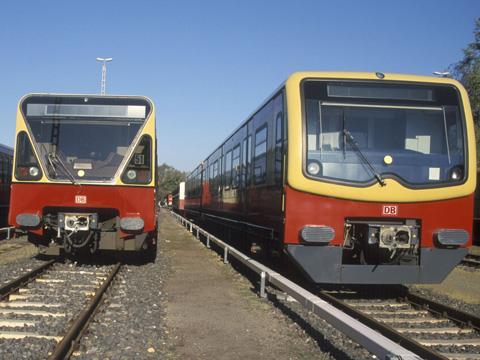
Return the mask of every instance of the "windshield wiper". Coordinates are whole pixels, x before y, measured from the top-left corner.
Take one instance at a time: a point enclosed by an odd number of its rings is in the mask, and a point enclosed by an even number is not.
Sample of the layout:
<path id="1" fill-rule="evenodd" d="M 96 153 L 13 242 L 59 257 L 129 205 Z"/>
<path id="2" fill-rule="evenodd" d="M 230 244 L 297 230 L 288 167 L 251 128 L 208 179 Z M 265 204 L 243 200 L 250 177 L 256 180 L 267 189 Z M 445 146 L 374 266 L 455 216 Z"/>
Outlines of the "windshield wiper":
<path id="1" fill-rule="evenodd" d="M 56 179 L 58 176 L 58 174 L 56 170 L 56 166 L 49 153 L 45 154 L 47 155 L 46 158 L 55 176 Z"/>
<path id="2" fill-rule="evenodd" d="M 67 167 L 61 159 L 56 153 L 49 153 L 47 154 L 50 165 L 51 164 L 54 171 L 57 176 L 56 167 L 59 165 L 72 183 L 79 186 L 81 185 L 76 181 L 74 176 Z M 57 163 L 57 166 L 53 165 Z"/>
<path id="3" fill-rule="evenodd" d="M 376 179 L 382 187 L 386 185 L 386 184 L 383 178 L 376 170 L 372 164 L 359 148 L 354 138 L 349 131 L 345 128 L 343 128 L 343 132 L 344 136 L 350 143 L 352 147 L 358 154 L 365 164 L 367 164 L 370 170 Z"/>

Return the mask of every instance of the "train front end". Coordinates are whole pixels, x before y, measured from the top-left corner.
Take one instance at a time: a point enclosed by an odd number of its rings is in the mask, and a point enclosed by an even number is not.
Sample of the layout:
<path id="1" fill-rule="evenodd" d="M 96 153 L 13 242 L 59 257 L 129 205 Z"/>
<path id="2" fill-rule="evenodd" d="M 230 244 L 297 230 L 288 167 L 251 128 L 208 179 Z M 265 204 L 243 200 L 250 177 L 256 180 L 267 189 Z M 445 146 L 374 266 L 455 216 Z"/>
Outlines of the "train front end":
<path id="1" fill-rule="evenodd" d="M 467 253 L 472 240 L 473 194 L 476 182 L 476 154 L 473 121 L 467 94 L 459 83 L 451 79 L 376 73 L 296 73 L 286 82 L 288 121 L 288 169 L 285 193 L 285 250 L 298 266 L 316 283 L 396 284 L 441 282 Z"/>
<path id="2" fill-rule="evenodd" d="M 156 139 L 155 134 L 155 115 L 153 103 L 145 97 L 82 95 L 28 95 L 20 100 L 16 123 L 16 138 L 9 224 L 27 231 L 29 241 L 38 246 L 43 253 L 57 255 L 62 251 L 72 254 L 86 253 L 92 254 L 99 250 L 138 251 L 143 250 L 153 259 L 156 253 L 155 170 Z"/>

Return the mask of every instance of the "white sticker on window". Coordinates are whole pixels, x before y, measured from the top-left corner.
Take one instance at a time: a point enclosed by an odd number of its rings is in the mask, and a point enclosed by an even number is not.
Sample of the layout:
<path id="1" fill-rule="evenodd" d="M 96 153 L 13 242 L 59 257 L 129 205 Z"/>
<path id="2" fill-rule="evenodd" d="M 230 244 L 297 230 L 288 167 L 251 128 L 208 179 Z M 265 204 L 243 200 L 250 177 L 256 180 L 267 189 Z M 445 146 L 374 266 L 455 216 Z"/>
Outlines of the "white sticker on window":
<path id="1" fill-rule="evenodd" d="M 429 168 L 429 180 L 440 180 L 440 168 Z"/>

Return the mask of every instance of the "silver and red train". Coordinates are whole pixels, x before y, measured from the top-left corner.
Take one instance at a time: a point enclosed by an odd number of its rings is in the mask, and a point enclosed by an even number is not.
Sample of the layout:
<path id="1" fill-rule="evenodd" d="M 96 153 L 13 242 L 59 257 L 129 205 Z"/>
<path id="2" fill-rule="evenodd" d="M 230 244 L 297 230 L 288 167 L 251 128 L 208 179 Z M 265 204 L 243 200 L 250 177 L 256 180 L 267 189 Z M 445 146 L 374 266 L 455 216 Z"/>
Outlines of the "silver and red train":
<path id="1" fill-rule="evenodd" d="M 441 282 L 466 254 L 471 246 L 474 192 L 476 184 L 476 153 L 473 121 L 467 93 L 457 81 L 451 79 L 393 74 L 373 73 L 302 72 L 294 74 L 196 168 L 186 177 L 185 216 L 211 224 L 215 223 L 240 233 L 246 249 L 261 250 L 266 254 L 283 254 L 315 283 L 379 283 L 384 284 Z"/>
<path id="2" fill-rule="evenodd" d="M 173 210 L 179 213 L 183 214 L 185 207 L 185 182 L 180 182 L 178 186 L 172 193 L 172 202 L 171 206 Z"/>
<path id="3" fill-rule="evenodd" d="M 94 253 L 98 250 L 143 251 L 148 258 L 155 259 L 156 249 L 157 219 L 155 208 L 156 159 L 155 113 L 154 104 L 146 97 L 82 95 L 32 94 L 22 98 L 17 109 L 16 138 L 9 218 L 10 224 L 27 231 L 29 240 L 47 254 L 58 254 L 62 251 L 74 254 L 82 252 Z"/>

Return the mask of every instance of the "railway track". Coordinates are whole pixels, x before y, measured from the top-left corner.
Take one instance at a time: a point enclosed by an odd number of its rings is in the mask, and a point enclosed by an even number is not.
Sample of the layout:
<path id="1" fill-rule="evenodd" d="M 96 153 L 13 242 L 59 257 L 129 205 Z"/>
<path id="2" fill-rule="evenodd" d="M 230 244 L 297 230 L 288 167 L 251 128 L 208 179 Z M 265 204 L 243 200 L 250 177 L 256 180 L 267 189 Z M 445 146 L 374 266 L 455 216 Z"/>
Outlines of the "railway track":
<path id="1" fill-rule="evenodd" d="M 475 316 L 405 291 L 401 294 L 396 296 L 369 296 L 365 292 L 338 290 L 334 291 L 320 291 L 320 297 L 371 327 L 396 342 L 425 359 L 480 359 L 480 318 Z"/>
<path id="2" fill-rule="evenodd" d="M 4 347 L 8 346 L 19 351 L 41 345 L 45 355 L 37 354 L 37 358 L 64 359 L 70 356 L 83 331 L 99 305 L 104 294 L 120 268 L 120 264 L 99 267 L 93 266 L 79 266 L 51 261 L 34 269 L 0 288 L 0 341 Z"/>
<path id="3" fill-rule="evenodd" d="M 469 254 L 462 260 L 461 264 L 464 265 L 477 268 L 480 268 L 480 255 Z"/>
<path id="4" fill-rule="evenodd" d="M 444 305 L 411 293 L 407 289 L 394 286 L 380 287 L 358 287 L 354 290 L 341 290 L 337 287 L 330 287 L 321 291 L 315 286 L 296 276 L 289 280 L 281 280 L 278 273 L 256 262 L 255 266 L 248 266 L 256 272 L 265 271 L 260 281 L 260 296 L 267 297 L 266 292 L 277 295 L 279 291 L 285 298 L 289 295 L 304 307 L 325 319 L 355 341 L 380 358 L 391 359 L 404 358 L 480 360 L 480 317 Z M 359 320 L 364 327 L 364 334 L 369 333 L 368 339 L 373 341 L 382 337 L 403 348 L 398 355 L 375 353 L 378 348 L 372 347 L 370 343 L 345 327 L 339 326 L 337 322 L 344 314 L 350 317 L 349 323 Z M 181 223 L 200 240 L 204 234 L 206 247 L 210 247 L 212 241 L 222 249 L 225 264 L 228 254 L 235 254 L 237 251 L 181 216 L 174 214 Z M 327 316 L 314 305 L 324 300 L 343 312 L 336 320 L 330 312 Z M 244 260 L 238 253 L 235 258 L 245 264 L 255 261 L 246 256 Z M 267 290 L 263 281 L 267 276 L 270 288 Z M 303 291 L 308 292 L 306 296 L 302 297 Z M 408 354 L 400 353 L 407 350 Z"/>

